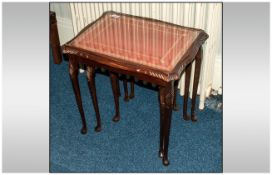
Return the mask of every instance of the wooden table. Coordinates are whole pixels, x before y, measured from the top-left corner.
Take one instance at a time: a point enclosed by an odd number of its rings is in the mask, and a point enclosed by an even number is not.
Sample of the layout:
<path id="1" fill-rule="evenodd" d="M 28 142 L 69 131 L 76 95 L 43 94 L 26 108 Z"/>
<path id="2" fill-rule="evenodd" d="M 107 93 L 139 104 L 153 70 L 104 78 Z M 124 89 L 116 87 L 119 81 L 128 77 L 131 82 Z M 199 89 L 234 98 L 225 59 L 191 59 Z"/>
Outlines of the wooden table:
<path id="1" fill-rule="evenodd" d="M 78 64 L 83 64 L 87 65 L 87 77 L 94 106 L 96 113 L 97 122 L 96 131 L 101 131 L 100 117 L 96 94 L 94 76 L 95 67 L 109 69 L 114 97 L 116 112 L 113 120 L 117 122 L 120 118 L 119 107 L 118 78 L 118 74 L 125 74 L 147 82 L 153 83 L 159 86 L 160 116 L 160 140 L 159 155 L 162 159 L 163 165 L 168 165 L 168 148 L 172 109 L 175 102 L 175 95 L 176 89 L 175 82 L 179 80 L 181 75 L 186 67 L 186 83 L 185 88 L 184 115 L 184 119 L 188 119 L 187 110 L 187 103 L 191 64 L 194 59 L 196 60 L 196 70 L 193 87 L 192 112 L 192 119 L 194 119 L 195 98 L 198 84 L 202 54 L 202 45 L 209 36 L 203 30 L 185 27 L 180 26 L 156 20 L 113 12 L 105 12 L 99 19 L 98 19 L 84 28 L 76 37 L 63 46 L 63 53 L 68 55 L 69 61 L 69 71 L 82 121 L 83 126 L 81 132 L 86 134 L 87 130 L 80 92 L 77 75 L 78 75 Z"/>

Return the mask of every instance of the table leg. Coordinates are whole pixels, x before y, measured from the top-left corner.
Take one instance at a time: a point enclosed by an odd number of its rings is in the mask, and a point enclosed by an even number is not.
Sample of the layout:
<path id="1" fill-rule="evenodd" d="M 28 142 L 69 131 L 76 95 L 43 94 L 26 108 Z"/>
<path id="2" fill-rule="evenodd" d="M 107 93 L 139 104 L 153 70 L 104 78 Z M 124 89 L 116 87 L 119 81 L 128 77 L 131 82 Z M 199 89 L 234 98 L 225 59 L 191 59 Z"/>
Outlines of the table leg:
<path id="1" fill-rule="evenodd" d="M 101 131 L 101 122 L 99 109 L 98 104 L 96 92 L 95 81 L 95 67 L 93 66 L 87 66 L 87 77 L 89 89 L 91 95 L 94 108 L 96 116 L 97 126 L 95 127 L 95 131 L 97 132 Z"/>
<path id="2" fill-rule="evenodd" d="M 125 94 L 124 101 L 128 102 L 129 100 L 128 92 L 127 81 L 126 77 L 124 77 L 123 82 L 124 90 Z"/>
<path id="3" fill-rule="evenodd" d="M 85 117 L 82 102 L 80 91 L 78 80 L 78 65 L 74 58 L 70 57 L 69 60 L 69 71 L 70 77 L 73 87 L 74 92 L 76 99 L 77 105 L 81 116 L 82 126 L 81 132 L 82 134 L 86 134 L 87 132 L 86 120 Z"/>
<path id="4" fill-rule="evenodd" d="M 195 58 L 195 71 L 194 80 L 193 89 L 192 98 L 191 115 L 191 120 L 193 121 L 197 121 L 197 116 L 195 114 L 195 107 L 197 91 L 198 86 L 199 82 L 201 66 L 202 56 L 203 52 L 202 51 L 202 47 L 200 47 L 198 52 Z"/>
<path id="5" fill-rule="evenodd" d="M 116 81 L 116 85 L 119 98 L 121 95 L 120 87 L 119 82 L 119 76 L 117 75 Z"/>
<path id="6" fill-rule="evenodd" d="M 117 84 L 119 84 L 119 82 L 117 74 L 114 73 L 110 73 L 110 76 L 112 88 L 114 98 L 115 106 L 115 113 L 116 111 L 115 115 L 112 120 L 115 122 L 119 121 L 120 119 L 119 104 L 118 86 Z"/>
<path id="7" fill-rule="evenodd" d="M 164 113 L 165 106 L 164 99 L 164 92 L 165 88 L 159 87 L 159 98 L 160 114 L 160 140 L 159 155 L 160 158 L 163 158 L 164 149 L 163 145 L 164 147 L 164 142 L 163 138 L 164 140 L 163 133 L 163 129 Z"/>
<path id="8" fill-rule="evenodd" d="M 174 86 L 174 98 L 173 102 L 174 100 L 173 109 L 174 111 L 178 111 L 179 109 L 179 107 L 177 103 L 176 99 L 178 88 L 178 82 L 180 81 L 175 81 Z"/>
<path id="9" fill-rule="evenodd" d="M 185 89 L 184 96 L 183 111 L 183 119 L 185 120 L 189 120 L 191 119 L 190 115 L 187 115 L 187 107 L 188 101 L 189 91 L 190 79 L 191 75 L 191 71 L 192 63 L 191 63 L 186 67 L 185 72 Z"/>
<path id="10" fill-rule="evenodd" d="M 62 54 L 60 44 L 59 35 L 57 25 L 56 15 L 55 12 L 51 14 L 50 15 L 50 44 L 52 49 L 53 59 L 55 64 L 60 64 L 62 61 Z"/>
<path id="11" fill-rule="evenodd" d="M 162 153 L 163 157 L 162 156 L 163 165 L 167 166 L 168 165 L 169 165 L 168 155 L 169 135 L 170 135 L 171 119 L 173 106 L 174 88 L 174 83 L 175 82 L 171 81 L 164 87 L 160 87 L 159 96 L 160 94 L 161 121 L 162 122 L 161 127 L 161 134 L 162 134 L 160 142 L 160 153 Z"/>
<path id="12" fill-rule="evenodd" d="M 134 87 L 135 81 L 133 76 L 131 79 L 131 83 L 130 86 L 131 84 L 130 88 L 131 86 L 131 91 L 129 97 L 131 99 L 135 98 L 134 97 Z"/>

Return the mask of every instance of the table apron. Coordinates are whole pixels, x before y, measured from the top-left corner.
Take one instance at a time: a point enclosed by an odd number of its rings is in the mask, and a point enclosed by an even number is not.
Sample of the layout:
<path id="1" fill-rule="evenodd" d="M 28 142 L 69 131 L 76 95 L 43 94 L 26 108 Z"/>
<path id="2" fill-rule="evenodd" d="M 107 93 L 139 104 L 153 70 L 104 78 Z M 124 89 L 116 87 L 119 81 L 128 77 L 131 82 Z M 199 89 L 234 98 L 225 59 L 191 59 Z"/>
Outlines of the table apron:
<path id="1" fill-rule="evenodd" d="M 166 86 L 169 82 L 163 80 L 159 78 L 154 77 L 150 75 L 142 73 L 143 72 L 138 72 L 130 70 L 128 69 L 130 68 L 124 68 L 126 67 L 120 68 L 116 67 L 106 64 L 101 63 L 88 59 L 79 56 L 71 55 L 71 56 L 75 58 L 75 61 L 79 64 L 93 65 L 99 68 L 104 68 L 110 71 L 111 72 L 119 73 L 127 75 L 133 76 L 139 80 L 142 80 L 151 83 L 153 83 L 160 86 Z"/>

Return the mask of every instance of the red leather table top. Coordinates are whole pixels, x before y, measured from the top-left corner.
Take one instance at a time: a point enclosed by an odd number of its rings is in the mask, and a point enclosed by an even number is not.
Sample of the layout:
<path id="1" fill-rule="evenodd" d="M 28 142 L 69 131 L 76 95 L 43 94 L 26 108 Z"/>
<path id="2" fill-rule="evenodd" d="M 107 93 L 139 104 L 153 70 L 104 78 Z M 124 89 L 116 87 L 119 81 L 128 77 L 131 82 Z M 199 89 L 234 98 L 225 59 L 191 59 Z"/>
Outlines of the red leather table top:
<path id="1" fill-rule="evenodd" d="M 197 37 L 201 34 L 202 30 L 181 27 L 161 22 L 119 14 L 114 12 L 108 12 L 93 24 L 81 33 L 68 44 L 71 46 L 89 51 L 106 55 L 125 61 L 135 63 L 149 67 L 169 72 L 173 69 L 180 60 L 183 59 L 186 52 L 193 44 L 197 39 Z"/>

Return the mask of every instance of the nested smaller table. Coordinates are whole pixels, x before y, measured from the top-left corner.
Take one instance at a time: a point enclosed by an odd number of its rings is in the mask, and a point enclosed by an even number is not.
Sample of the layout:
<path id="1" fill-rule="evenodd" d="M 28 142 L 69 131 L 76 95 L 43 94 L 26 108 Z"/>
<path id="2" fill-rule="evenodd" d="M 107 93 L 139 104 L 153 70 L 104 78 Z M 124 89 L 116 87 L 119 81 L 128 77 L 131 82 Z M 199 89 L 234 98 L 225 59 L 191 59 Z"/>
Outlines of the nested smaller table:
<path id="1" fill-rule="evenodd" d="M 110 11 L 105 13 L 98 19 L 84 28 L 77 36 L 63 46 L 63 53 L 68 55 L 69 59 L 69 71 L 82 121 L 83 126 L 82 133 L 86 133 L 87 129 L 80 93 L 77 77 L 78 73 L 78 64 L 87 64 L 87 77 L 96 113 L 97 123 L 96 131 L 101 130 L 100 118 L 94 81 L 94 73 L 95 67 L 109 69 L 115 103 L 116 113 L 113 119 L 117 122 L 120 118 L 119 107 L 118 80 L 118 73 L 132 76 L 141 80 L 159 85 L 160 117 L 160 140 L 159 155 L 162 159 L 164 165 L 168 165 L 168 148 L 172 109 L 173 109 L 176 88 L 175 82 L 179 80 L 182 73 L 186 68 L 186 80 L 184 102 L 184 108 L 183 115 L 185 120 L 190 118 L 195 121 L 195 98 L 198 84 L 202 54 L 202 45 L 209 36 L 203 30 L 179 26 L 157 20 L 134 16 Z M 189 82 L 191 69 L 191 64 L 194 59 L 196 60 L 196 70 L 193 87 L 192 112 L 192 116 L 187 115 L 187 106 Z"/>

